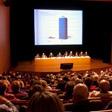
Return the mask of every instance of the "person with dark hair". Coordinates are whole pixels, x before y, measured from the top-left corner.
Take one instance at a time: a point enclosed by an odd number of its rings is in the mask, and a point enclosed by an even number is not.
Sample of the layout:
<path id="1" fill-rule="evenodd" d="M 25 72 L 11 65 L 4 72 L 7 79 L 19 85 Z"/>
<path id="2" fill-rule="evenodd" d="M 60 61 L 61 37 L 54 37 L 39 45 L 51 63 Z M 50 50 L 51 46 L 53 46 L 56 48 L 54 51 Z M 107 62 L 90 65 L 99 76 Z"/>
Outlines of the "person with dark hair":
<path id="1" fill-rule="evenodd" d="M 44 89 L 41 85 L 37 84 L 35 84 L 35 86 L 34 84 L 30 90 L 29 89 L 29 94 L 28 95 L 30 99 L 33 95 L 34 94 L 37 92 L 41 92 L 45 90 Z"/>
<path id="2" fill-rule="evenodd" d="M 87 86 L 90 92 L 90 88 L 92 84 L 92 81 L 91 77 L 86 77 L 84 80 L 84 82 Z"/>
<path id="3" fill-rule="evenodd" d="M 42 91 L 44 92 L 37 92 L 33 95 L 31 101 L 30 99 L 28 110 L 31 112 L 64 112 L 64 108 L 62 103 L 58 97 L 57 96 L 57 95 L 50 92 Z"/>
<path id="4" fill-rule="evenodd" d="M 66 90 L 65 89 L 66 82 L 64 78 L 60 77 L 62 78 L 58 78 L 58 83 L 56 87 L 56 89 L 60 89 L 62 91 Z"/>
<path id="5" fill-rule="evenodd" d="M 73 88 L 74 88 L 75 83 L 72 81 L 68 81 L 66 85 L 65 84 L 65 89 L 64 100 L 68 100 L 72 99 Z"/>

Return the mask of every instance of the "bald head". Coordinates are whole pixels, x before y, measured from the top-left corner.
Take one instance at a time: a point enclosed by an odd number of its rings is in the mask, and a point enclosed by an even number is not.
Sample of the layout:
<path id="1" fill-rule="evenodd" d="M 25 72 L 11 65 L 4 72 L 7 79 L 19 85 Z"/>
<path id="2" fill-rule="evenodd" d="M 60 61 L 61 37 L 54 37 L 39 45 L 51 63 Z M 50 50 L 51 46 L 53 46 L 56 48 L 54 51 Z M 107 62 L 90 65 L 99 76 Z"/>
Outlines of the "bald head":
<path id="1" fill-rule="evenodd" d="M 73 92 L 73 96 L 74 100 L 73 98 L 74 101 L 78 100 L 78 101 L 80 100 L 84 100 L 88 98 L 88 89 L 86 85 L 84 84 L 80 83 L 75 86 L 74 87 Z"/>

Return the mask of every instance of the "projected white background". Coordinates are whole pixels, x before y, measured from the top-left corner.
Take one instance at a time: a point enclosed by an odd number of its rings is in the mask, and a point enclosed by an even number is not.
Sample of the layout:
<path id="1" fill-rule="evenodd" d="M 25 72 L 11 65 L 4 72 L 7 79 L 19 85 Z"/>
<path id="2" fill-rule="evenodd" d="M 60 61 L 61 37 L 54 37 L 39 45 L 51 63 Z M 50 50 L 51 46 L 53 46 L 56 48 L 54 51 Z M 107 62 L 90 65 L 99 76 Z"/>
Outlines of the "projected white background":
<path id="1" fill-rule="evenodd" d="M 83 12 L 80 10 L 74 10 L 76 11 L 70 10 L 43 10 L 35 9 L 34 12 L 34 29 L 35 35 L 34 33 L 35 39 L 35 45 L 81 45 L 82 43 L 82 34 L 83 18 Z M 59 18 L 61 17 L 66 17 L 67 19 L 67 34 L 68 38 L 66 39 L 59 39 Z"/>

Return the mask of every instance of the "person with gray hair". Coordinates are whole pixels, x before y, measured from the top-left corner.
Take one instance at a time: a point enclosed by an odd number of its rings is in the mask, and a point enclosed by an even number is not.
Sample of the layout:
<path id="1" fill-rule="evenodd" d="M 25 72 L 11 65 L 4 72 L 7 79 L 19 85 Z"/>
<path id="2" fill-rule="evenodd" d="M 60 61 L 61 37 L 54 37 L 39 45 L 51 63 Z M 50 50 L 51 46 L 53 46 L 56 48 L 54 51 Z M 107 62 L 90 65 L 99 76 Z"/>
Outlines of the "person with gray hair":
<path id="1" fill-rule="evenodd" d="M 83 83 L 78 83 L 78 84 L 74 86 L 73 91 L 73 104 L 69 105 L 63 105 L 65 106 L 65 110 L 66 110 L 69 111 L 67 110 L 74 112 L 89 112 L 91 109 L 91 105 L 88 99 L 89 92 L 88 91 L 88 87 Z"/>
<path id="2" fill-rule="evenodd" d="M 88 93 L 88 88 L 85 84 L 81 83 L 77 84 L 75 87 L 74 85 L 73 92 L 73 102 L 75 103 L 86 100 L 88 99 L 89 91 Z"/>

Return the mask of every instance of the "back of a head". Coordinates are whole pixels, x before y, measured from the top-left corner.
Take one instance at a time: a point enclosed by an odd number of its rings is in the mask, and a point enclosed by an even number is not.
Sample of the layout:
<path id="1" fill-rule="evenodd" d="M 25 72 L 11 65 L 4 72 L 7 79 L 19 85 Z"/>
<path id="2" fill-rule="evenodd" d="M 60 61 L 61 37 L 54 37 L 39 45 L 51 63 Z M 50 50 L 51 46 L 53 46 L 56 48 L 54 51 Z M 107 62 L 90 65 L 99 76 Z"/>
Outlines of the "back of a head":
<path id="1" fill-rule="evenodd" d="M 81 79 L 77 78 L 75 80 L 75 85 L 77 85 L 79 83 L 83 83 L 83 81 Z"/>
<path id="2" fill-rule="evenodd" d="M 37 84 L 36 84 L 30 89 L 29 93 L 29 97 L 30 99 L 33 95 L 34 94 L 37 92 L 41 92 L 45 90 L 44 89 L 41 85 Z"/>
<path id="3" fill-rule="evenodd" d="M 40 82 L 40 83 L 45 89 L 48 85 L 47 82 L 45 80 L 41 79 Z"/>
<path id="4" fill-rule="evenodd" d="M 100 91 L 103 93 L 105 93 L 109 91 L 110 85 L 109 81 L 103 79 L 103 81 L 102 79 L 99 83 Z"/>
<path id="5" fill-rule="evenodd" d="M 49 92 L 36 92 L 33 96 L 29 104 L 30 104 L 29 107 L 29 108 L 31 111 L 32 112 L 64 112 L 63 105 L 62 103 L 56 95 Z"/>
<path id="6" fill-rule="evenodd" d="M 87 85 L 88 89 L 89 89 L 92 83 L 92 81 L 91 77 L 87 77 L 84 79 L 84 83 Z"/>
<path id="7" fill-rule="evenodd" d="M 2 80 L 0 80 L 0 95 L 4 95 L 5 91 L 6 91 L 8 86 L 7 83 Z"/>
<path id="8" fill-rule="evenodd" d="M 93 73 L 94 75 L 92 77 L 93 82 L 94 81 L 98 81 L 99 78 L 98 73 L 97 75 L 94 71 Z"/>
<path id="9" fill-rule="evenodd" d="M 74 102 L 77 102 L 83 100 L 87 100 L 88 98 L 88 87 L 84 84 L 81 83 L 77 84 L 75 87 L 74 85 L 73 94 L 73 98 Z"/>
<path id="10" fill-rule="evenodd" d="M 72 98 L 73 88 L 75 84 L 73 81 L 68 81 L 65 86 L 65 99 L 67 99 Z"/>
<path id="11" fill-rule="evenodd" d="M 20 82 L 17 80 L 16 80 L 12 82 L 12 90 L 14 93 L 19 92 L 20 86 Z"/>

